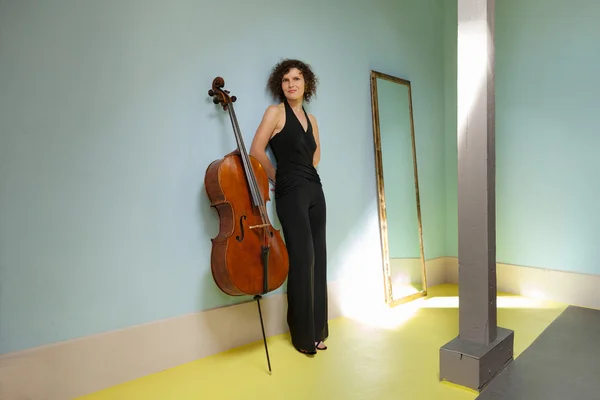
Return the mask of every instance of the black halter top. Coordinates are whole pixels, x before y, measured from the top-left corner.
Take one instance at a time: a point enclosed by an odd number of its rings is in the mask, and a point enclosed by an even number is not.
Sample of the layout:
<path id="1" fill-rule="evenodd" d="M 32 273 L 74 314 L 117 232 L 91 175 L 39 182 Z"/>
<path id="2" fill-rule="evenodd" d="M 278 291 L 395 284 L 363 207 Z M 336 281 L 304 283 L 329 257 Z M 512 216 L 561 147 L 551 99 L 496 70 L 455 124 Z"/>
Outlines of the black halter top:
<path id="1" fill-rule="evenodd" d="M 313 133 L 312 124 L 303 106 L 303 110 L 308 123 L 306 132 L 286 99 L 283 100 L 286 118 L 285 124 L 282 130 L 269 140 L 269 144 L 277 163 L 275 190 L 275 198 L 279 197 L 293 189 L 310 182 L 321 184 L 321 181 L 317 171 L 313 164 L 313 157 L 316 150 L 317 146 Z"/>

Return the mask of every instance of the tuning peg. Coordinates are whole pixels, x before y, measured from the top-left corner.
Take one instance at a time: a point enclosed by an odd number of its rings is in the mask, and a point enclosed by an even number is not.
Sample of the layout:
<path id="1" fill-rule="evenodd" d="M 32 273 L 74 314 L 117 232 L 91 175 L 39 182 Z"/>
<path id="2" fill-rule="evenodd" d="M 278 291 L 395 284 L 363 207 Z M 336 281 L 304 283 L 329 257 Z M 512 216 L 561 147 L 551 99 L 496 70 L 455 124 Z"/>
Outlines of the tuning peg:
<path id="1" fill-rule="evenodd" d="M 231 101 L 234 102 L 235 102 L 237 98 L 235 97 L 237 96 L 231 96 Z"/>
<path id="2" fill-rule="evenodd" d="M 213 103 L 218 104 L 219 104 L 220 101 L 219 100 L 217 97 L 213 97 Z"/>
<path id="3" fill-rule="evenodd" d="M 209 89 L 208 93 L 210 97 L 214 96 L 215 93 L 214 92 L 212 89 Z"/>
<path id="4" fill-rule="evenodd" d="M 224 89 L 225 93 L 229 94 L 231 92 L 229 90 L 225 90 Z"/>

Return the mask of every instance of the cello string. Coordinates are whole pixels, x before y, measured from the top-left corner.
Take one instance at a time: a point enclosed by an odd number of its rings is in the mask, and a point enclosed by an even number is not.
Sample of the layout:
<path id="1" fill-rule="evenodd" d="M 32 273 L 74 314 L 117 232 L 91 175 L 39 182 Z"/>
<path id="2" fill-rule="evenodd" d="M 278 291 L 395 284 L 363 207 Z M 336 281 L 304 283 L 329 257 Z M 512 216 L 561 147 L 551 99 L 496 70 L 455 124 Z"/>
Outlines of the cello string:
<path id="1" fill-rule="evenodd" d="M 255 177 L 251 161 L 246 151 L 245 145 L 241 133 L 233 105 L 231 103 L 230 112 L 232 115 L 232 122 L 241 142 L 240 151 L 244 153 L 243 156 L 245 159 L 249 170 L 250 170 L 248 178 L 251 182 L 252 187 L 258 198 L 258 207 L 261 214 L 261 219 L 263 224 L 266 223 L 265 214 L 266 214 L 266 210 L 264 206 L 264 200 Z"/>
<path id="2" fill-rule="evenodd" d="M 266 225 L 267 221 L 266 215 L 267 215 L 263 197 L 258 185 L 254 172 L 251 161 L 247 153 L 240 127 L 238 122 L 233 103 L 229 103 L 228 108 L 233 127 L 239 142 L 238 146 L 240 150 L 240 154 L 245 165 L 246 172 L 253 196 L 258 207 L 262 224 Z M 263 240 L 265 245 L 268 246 L 267 226 L 261 226 L 261 230 L 263 234 Z"/>
<path id="3" fill-rule="evenodd" d="M 260 203 L 257 196 L 256 191 L 256 186 L 253 181 L 251 172 L 250 171 L 251 167 L 248 162 L 245 156 L 245 152 L 244 143 L 239 130 L 236 119 L 232 104 L 230 103 L 227 108 L 233 128 L 241 158 L 242 162 L 250 188 L 252 197 L 254 202 L 260 207 Z"/>
<path id="4" fill-rule="evenodd" d="M 246 173 L 255 203 L 260 209 L 260 204 L 263 203 L 258 201 L 258 193 L 256 192 L 257 186 L 253 178 L 254 178 L 251 163 L 247 155 L 243 138 L 241 131 L 238 124 L 237 118 L 235 114 L 235 110 L 232 103 L 230 103 L 228 109 L 232 123 L 235 134 L 238 141 L 238 146 L 242 160 Z"/>

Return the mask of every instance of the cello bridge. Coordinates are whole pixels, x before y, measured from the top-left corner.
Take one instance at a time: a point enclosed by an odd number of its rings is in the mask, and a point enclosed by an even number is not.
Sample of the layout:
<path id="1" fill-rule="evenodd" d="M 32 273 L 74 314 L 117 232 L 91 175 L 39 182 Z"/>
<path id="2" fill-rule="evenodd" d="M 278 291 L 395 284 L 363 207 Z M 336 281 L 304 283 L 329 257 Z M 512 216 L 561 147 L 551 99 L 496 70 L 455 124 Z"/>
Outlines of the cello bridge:
<path id="1" fill-rule="evenodd" d="M 249 227 L 249 229 L 253 229 L 258 228 L 269 226 L 268 222 L 267 224 L 255 225 Z"/>

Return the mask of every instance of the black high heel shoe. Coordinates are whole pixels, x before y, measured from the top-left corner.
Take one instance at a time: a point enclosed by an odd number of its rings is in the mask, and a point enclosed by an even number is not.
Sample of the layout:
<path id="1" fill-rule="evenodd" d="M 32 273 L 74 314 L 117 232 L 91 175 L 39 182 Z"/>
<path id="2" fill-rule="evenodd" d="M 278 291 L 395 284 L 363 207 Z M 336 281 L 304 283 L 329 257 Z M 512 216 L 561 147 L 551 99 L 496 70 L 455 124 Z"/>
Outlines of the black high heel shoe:
<path id="1" fill-rule="evenodd" d="M 320 341 L 316 343 L 315 348 L 318 350 L 326 350 L 327 348 L 327 347 L 324 343 L 323 341 Z M 319 347 L 319 345 L 321 345 L 322 343 L 323 347 Z"/>
<path id="2" fill-rule="evenodd" d="M 311 351 L 303 349 L 300 349 L 296 348 L 297 351 L 301 353 L 309 356 L 316 355 L 317 353 L 317 351 Z"/>

